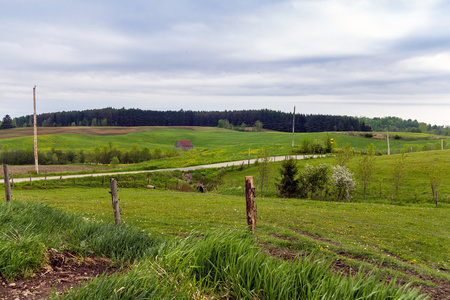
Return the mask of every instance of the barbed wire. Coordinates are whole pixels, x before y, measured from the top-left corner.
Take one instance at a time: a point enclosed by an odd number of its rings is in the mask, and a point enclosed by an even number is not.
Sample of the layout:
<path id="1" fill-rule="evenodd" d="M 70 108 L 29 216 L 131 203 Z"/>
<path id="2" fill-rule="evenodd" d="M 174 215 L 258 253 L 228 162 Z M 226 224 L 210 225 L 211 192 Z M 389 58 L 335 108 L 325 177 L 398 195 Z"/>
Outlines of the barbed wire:
<path id="1" fill-rule="evenodd" d="M 450 235 L 443 235 L 427 232 L 404 228 L 400 227 L 392 226 L 381 224 L 377 224 L 355 220 L 344 218 L 335 217 L 304 210 L 299 209 L 279 203 L 271 201 L 266 198 L 258 197 L 259 200 L 276 205 L 289 209 L 308 214 L 318 216 L 324 218 L 337 220 L 364 225 L 367 225 L 376 227 L 380 227 L 399 230 L 412 232 L 427 235 L 446 238 L 450 238 Z M 110 189 L 107 186 L 99 187 L 82 185 L 72 184 L 65 182 L 58 185 L 59 186 L 69 187 L 86 188 L 107 191 Z M 148 195 L 148 193 L 131 191 L 125 189 L 131 189 L 134 187 L 119 187 L 120 188 L 126 188 L 120 192 L 123 194 L 133 194 Z M 209 193 L 207 194 L 203 194 L 210 197 L 221 196 L 241 198 L 244 196 L 242 195 L 224 195 L 216 193 Z M 165 193 L 165 191 L 178 191 L 176 190 L 165 189 L 164 192 L 155 192 L 160 194 Z M 154 191 L 151 193 L 155 193 Z"/>

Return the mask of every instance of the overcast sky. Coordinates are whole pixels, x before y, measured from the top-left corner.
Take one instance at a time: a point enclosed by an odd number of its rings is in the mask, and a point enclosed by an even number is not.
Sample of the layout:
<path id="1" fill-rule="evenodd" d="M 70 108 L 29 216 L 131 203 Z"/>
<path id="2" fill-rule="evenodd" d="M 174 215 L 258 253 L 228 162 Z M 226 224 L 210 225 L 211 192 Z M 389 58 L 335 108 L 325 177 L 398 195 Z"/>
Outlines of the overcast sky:
<path id="1" fill-rule="evenodd" d="M 294 104 L 298 113 L 377 117 L 394 116 L 439 125 L 450 125 L 450 0 L 308 0 L 291 1 L 261 0 L 166 0 L 162 1 L 72 0 L 0 0 L 0 118 L 7 114 L 16 117 L 33 113 L 33 86 L 36 85 L 38 113 L 112 107 L 138 108 L 148 110 L 209 110 L 268 109 L 292 111 Z"/>

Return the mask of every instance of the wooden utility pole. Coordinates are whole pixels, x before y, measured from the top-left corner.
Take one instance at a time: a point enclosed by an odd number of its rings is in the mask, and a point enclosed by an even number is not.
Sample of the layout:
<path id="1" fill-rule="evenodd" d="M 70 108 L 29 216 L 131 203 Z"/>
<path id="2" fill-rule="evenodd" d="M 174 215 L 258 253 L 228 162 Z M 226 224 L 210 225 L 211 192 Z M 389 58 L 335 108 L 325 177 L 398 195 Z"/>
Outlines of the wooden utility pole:
<path id="1" fill-rule="evenodd" d="M 11 190 L 9 178 L 9 173 L 8 166 L 5 164 L 3 164 L 4 176 L 5 193 L 6 197 L 6 201 L 9 202 L 11 201 Z"/>
<path id="2" fill-rule="evenodd" d="M 120 224 L 121 220 L 121 216 L 120 218 L 121 213 L 121 209 L 119 205 L 119 201 L 117 189 L 117 183 L 116 179 L 112 178 L 110 180 L 110 185 L 111 191 L 110 191 L 112 199 L 112 203 L 114 214 L 115 223 L 116 225 Z"/>
<path id="3" fill-rule="evenodd" d="M 256 213 L 254 197 L 255 197 L 255 188 L 253 185 L 253 176 L 246 176 L 245 179 L 245 191 L 246 201 L 247 223 L 250 229 L 253 233 L 256 229 Z"/>
<path id="4" fill-rule="evenodd" d="M 292 147 L 294 147 L 294 141 L 295 125 L 295 105 L 294 107 L 293 119 L 292 134 Z"/>
<path id="5" fill-rule="evenodd" d="M 34 109 L 34 148 L 35 164 L 35 168 L 36 174 L 39 174 L 38 163 L 37 141 L 37 126 L 36 107 L 36 96 L 35 89 L 36 91 L 36 86 L 34 86 L 33 91 Z"/>
<path id="6" fill-rule="evenodd" d="M 387 131 L 387 141 L 388 153 L 386 154 L 390 155 L 390 149 L 389 138 L 388 129 Z"/>

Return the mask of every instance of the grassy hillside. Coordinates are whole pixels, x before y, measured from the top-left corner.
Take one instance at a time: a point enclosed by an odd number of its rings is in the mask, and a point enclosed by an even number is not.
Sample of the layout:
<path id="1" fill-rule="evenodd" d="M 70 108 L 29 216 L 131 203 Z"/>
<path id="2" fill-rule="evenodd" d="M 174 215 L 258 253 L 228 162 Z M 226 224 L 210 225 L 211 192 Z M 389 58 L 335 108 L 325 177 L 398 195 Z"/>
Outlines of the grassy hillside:
<path id="1" fill-rule="evenodd" d="M 384 276 L 397 276 L 401 282 L 414 282 L 419 285 L 428 284 L 431 289 L 450 280 L 449 269 L 450 228 L 448 222 L 449 208 L 407 207 L 382 204 L 352 203 L 342 203 L 291 199 L 261 198 L 257 197 L 258 218 L 257 227 L 258 244 L 273 256 L 291 259 L 299 254 L 314 253 L 315 256 L 337 261 L 339 265 L 356 270 L 362 267 L 377 270 Z M 219 195 L 214 193 L 208 194 L 182 193 L 178 192 L 121 188 L 119 192 L 123 223 L 150 232 L 155 232 L 184 237 L 194 230 L 197 236 L 212 230 L 239 230 L 246 227 L 245 208 L 245 201 L 243 197 Z M 42 190 L 38 189 L 16 191 L 16 197 L 33 202 L 39 201 L 70 212 L 75 212 L 90 222 L 101 224 L 114 222 L 108 189 L 67 187 L 62 189 Z"/>

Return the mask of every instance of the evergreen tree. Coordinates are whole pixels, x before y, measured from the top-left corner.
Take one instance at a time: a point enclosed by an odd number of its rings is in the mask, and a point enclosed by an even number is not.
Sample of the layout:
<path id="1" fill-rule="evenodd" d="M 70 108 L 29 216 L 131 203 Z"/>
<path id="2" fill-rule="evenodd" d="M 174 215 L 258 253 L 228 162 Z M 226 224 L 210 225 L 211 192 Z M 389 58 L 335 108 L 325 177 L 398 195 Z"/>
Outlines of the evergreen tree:
<path id="1" fill-rule="evenodd" d="M 298 169 L 296 160 L 293 158 L 283 161 L 281 167 L 280 171 L 281 179 L 278 185 L 280 190 L 280 194 L 284 197 L 292 198 L 298 195 L 299 189 L 299 180 L 297 177 L 299 171 Z"/>
<path id="2" fill-rule="evenodd" d="M 0 129 L 6 129 L 13 128 L 13 122 L 12 118 L 8 115 L 6 115 L 3 119 L 2 123 L 0 127 Z"/>

